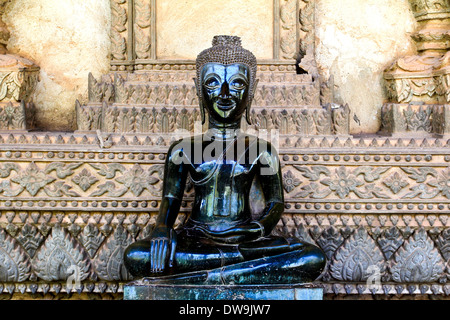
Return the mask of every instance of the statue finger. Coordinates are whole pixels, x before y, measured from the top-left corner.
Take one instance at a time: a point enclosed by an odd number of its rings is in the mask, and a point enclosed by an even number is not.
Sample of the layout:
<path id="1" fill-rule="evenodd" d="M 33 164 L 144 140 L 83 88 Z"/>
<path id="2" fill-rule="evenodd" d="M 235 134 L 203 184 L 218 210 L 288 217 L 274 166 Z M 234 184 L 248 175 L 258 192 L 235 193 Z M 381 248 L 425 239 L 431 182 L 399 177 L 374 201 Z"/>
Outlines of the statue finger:
<path id="1" fill-rule="evenodd" d="M 162 259 L 161 254 L 161 244 L 162 240 L 158 239 L 156 242 L 156 258 L 157 256 L 155 263 L 155 272 L 159 272 L 160 268 L 160 263 Z"/>
<path id="2" fill-rule="evenodd" d="M 162 245 L 162 257 L 160 266 L 160 270 L 163 271 L 165 267 L 165 264 L 167 260 L 168 254 L 168 241 L 164 241 Z"/>
<path id="3" fill-rule="evenodd" d="M 158 240 L 158 258 L 156 266 L 156 272 L 160 272 L 161 270 L 161 264 L 164 259 L 163 254 L 163 249 L 162 251 L 163 245 L 163 240 L 159 239 L 161 240 Z"/>
<path id="4" fill-rule="evenodd" d="M 153 240 L 151 240 L 150 245 L 150 267 L 152 274 L 154 271 L 154 267 L 156 255 L 155 252 L 155 241 Z"/>

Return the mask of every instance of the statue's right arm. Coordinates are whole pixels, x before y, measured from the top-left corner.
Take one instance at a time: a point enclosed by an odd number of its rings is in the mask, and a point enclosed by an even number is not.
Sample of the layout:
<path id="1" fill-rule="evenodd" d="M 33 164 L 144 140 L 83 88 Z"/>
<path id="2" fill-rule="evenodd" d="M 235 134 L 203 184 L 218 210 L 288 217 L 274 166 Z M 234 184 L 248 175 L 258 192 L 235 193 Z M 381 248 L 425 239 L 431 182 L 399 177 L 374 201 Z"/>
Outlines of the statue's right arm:
<path id="1" fill-rule="evenodd" d="M 153 273 L 163 272 L 166 266 L 172 263 L 175 252 L 176 238 L 176 234 L 173 228 L 175 222 L 178 215 L 185 188 L 187 176 L 187 167 L 183 160 L 183 149 L 181 144 L 176 142 L 170 147 L 168 151 L 164 168 L 163 189 L 162 200 L 158 216 L 156 220 L 155 227 L 150 236 L 151 247 L 150 252 L 151 268 Z"/>

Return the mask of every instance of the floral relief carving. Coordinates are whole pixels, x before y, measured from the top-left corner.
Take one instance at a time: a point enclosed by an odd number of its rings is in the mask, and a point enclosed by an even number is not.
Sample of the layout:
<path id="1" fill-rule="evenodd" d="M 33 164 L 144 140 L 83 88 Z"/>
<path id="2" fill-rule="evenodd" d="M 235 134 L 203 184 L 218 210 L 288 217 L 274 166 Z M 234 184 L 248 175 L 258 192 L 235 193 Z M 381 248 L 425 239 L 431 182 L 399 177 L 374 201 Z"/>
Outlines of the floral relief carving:
<path id="1" fill-rule="evenodd" d="M 379 268 L 380 272 L 384 272 L 385 268 L 385 260 L 381 251 L 374 241 L 363 227 L 359 227 L 354 233 L 354 234 L 344 241 L 343 245 L 337 250 L 330 264 L 330 271 L 332 276 L 336 279 L 346 281 L 354 281 L 359 282 L 366 281 L 370 275 L 367 272 L 370 266 L 375 266 Z"/>
<path id="2" fill-rule="evenodd" d="M 295 59 L 295 55 L 297 50 L 297 46 L 296 41 L 297 41 L 296 28 L 296 15 L 295 13 L 297 5 L 297 0 L 284 0 L 281 4 L 280 11 L 280 15 L 282 27 L 280 45 L 283 60 L 284 59 Z"/>
<path id="3" fill-rule="evenodd" d="M 320 182 L 323 184 L 329 186 L 330 190 L 335 192 L 341 199 L 347 197 L 351 192 L 355 192 L 358 187 L 364 184 L 364 182 L 356 177 L 357 176 L 347 173 L 346 167 L 340 167 L 336 170 L 334 179 L 325 179 Z"/>
<path id="4" fill-rule="evenodd" d="M 384 230 L 380 236 L 377 241 L 381 248 L 386 258 L 386 259 L 390 259 L 400 246 L 403 244 L 404 240 L 401 233 L 398 228 L 394 227 L 391 227 L 391 228 Z"/>
<path id="5" fill-rule="evenodd" d="M 125 57 L 127 46 L 126 40 L 122 34 L 127 30 L 126 24 L 128 19 L 126 10 L 123 5 L 128 1 L 126 0 L 110 0 L 111 10 L 111 28 L 112 50 L 112 58 L 118 60 L 125 60 L 126 56 Z"/>
<path id="6" fill-rule="evenodd" d="M 358 197 L 363 199 L 380 198 L 390 198 L 384 193 L 382 189 L 373 183 L 380 178 L 381 174 L 390 168 L 377 168 L 366 166 L 357 167 L 349 172 L 346 167 L 342 166 L 335 168 L 334 176 L 327 167 L 319 166 L 315 166 L 311 168 L 295 166 L 293 167 L 302 172 L 304 176 L 312 181 L 319 181 L 319 183 L 329 188 L 323 188 L 316 182 L 311 183 L 302 187 L 302 191 L 295 195 L 294 197 L 304 198 L 308 196 L 312 198 L 319 199 L 325 198 L 334 192 L 339 198 L 343 199 L 349 197 L 352 192 Z M 319 175 L 323 174 L 327 177 L 321 179 Z"/>
<path id="7" fill-rule="evenodd" d="M 17 176 L 11 179 L 11 181 L 18 183 L 21 187 L 25 189 L 33 196 L 35 196 L 41 188 L 45 187 L 46 185 L 55 180 L 55 178 L 49 176 L 39 169 L 35 163 L 31 162 L 27 168 Z"/>
<path id="8" fill-rule="evenodd" d="M 449 199 L 450 199 L 450 168 L 448 168 L 443 170 L 438 173 L 437 179 L 434 179 L 428 182 L 428 184 L 434 187 L 444 196 Z"/>
<path id="9" fill-rule="evenodd" d="M 385 180 L 383 182 L 394 194 L 398 193 L 409 184 L 407 181 L 402 178 L 398 172 L 395 172 L 394 174 L 389 177 Z"/>
<path id="10" fill-rule="evenodd" d="M 30 259 L 26 252 L 15 239 L 7 234 L 4 229 L 0 229 L 0 282 L 22 282 L 28 279 L 31 273 L 31 266 Z"/>
<path id="11" fill-rule="evenodd" d="M 56 171 L 56 173 L 57 177 L 63 179 L 73 174 L 75 169 L 76 169 L 83 164 L 81 162 L 75 163 L 68 163 L 68 164 L 60 162 L 53 162 L 46 166 L 46 167 L 44 171 L 47 175 L 48 174 L 54 170 Z"/>
<path id="12" fill-rule="evenodd" d="M 326 255 L 329 260 L 331 259 L 337 249 L 341 246 L 344 241 L 343 237 L 335 227 L 332 226 L 327 228 L 321 233 L 319 237 L 316 241 L 318 245 L 319 245 Z"/>
<path id="13" fill-rule="evenodd" d="M 450 229 L 447 229 L 442 231 L 436 240 L 436 243 L 443 257 L 447 263 L 448 264 L 450 260 Z"/>
<path id="14" fill-rule="evenodd" d="M 430 199 L 435 197 L 439 194 L 441 194 L 450 200 L 450 168 L 446 168 L 440 171 L 438 171 L 431 167 L 425 167 L 416 169 L 409 167 L 402 167 L 402 170 L 409 174 L 409 178 L 414 180 L 418 183 L 409 189 L 413 190 L 402 197 L 407 198 L 412 198 L 417 197 L 421 199 Z M 434 179 L 428 180 L 431 175 Z"/>
<path id="15" fill-rule="evenodd" d="M 151 14 L 150 3 L 145 0 L 135 0 L 134 4 L 135 6 L 135 26 L 134 30 L 136 34 L 136 54 L 139 59 L 146 59 L 150 57 L 150 53 L 149 52 L 151 44 L 150 41 L 150 36 L 148 33 L 148 29 L 151 24 Z"/>
<path id="16" fill-rule="evenodd" d="M 100 231 L 97 226 L 91 223 L 88 223 L 83 229 L 79 236 L 79 240 L 86 250 L 91 258 L 93 258 L 95 254 L 105 238 L 105 237 Z"/>
<path id="17" fill-rule="evenodd" d="M 435 247 L 433 241 L 429 238 L 425 229 L 424 228 L 420 228 L 408 239 L 405 242 L 395 254 L 393 263 L 390 268 L 393 280 L 397 282 L 404 282 L 408 283 L 413 282 L 432 282 L 438 280 L 442 275 L 445 269 L 444 261 L 438 250 Z"/>
<path id="18" fill-rule="evenodd" d="M 45 239 L 36 227 L 29 223 L 26 223 L 22 228 L 18 236 L 17 235 L 17 239 L 23 247 L 27 252 L 31 258 L 34 257 L 35 253 Z"/>
<path id="19" fill-rule="evenodd" d="M 131 190 L 131 192 L 136 196 L 140 196 L 144 189 L 151 190 L 153 184 L 159 182 L 159 179 L 151 175 L 150 172 L 146 172 L 139 164 L 135 164 L 134 166 L 127 171 L 120 177 L 116 178 L 116 181 L 122 184 L 127 188 Z"/>
<path id="20" fill-rule="evenodd" d="M 81 280 L 87 279 L 91 271 L 91 264 L 86 251 L 80 243 L 68 232 L 63 228 L 59 226 L 54 226 L 51 233 L 36 253 L 33 259 L 33 267 L 35 272 L 38 277 L 44 280 L 49 281 L 66 280 L 70 274 L 69 269 L 72 266 L 76 266 L 80 269 L 78 273 Z"/>
<path id="21" fill-rule="evenodd" d="M 81 172 L 75 175 L 71 180 L 76 184 L 84 191 L 88 189 L 94 184 L 99 181 L 96 177 L 91 174 L 85 167 Z"/>
<path id="22" fill-rule="evenodd" d="M 289 193 L 302 183 L 301 182 L 290 170 L 283 174 L 283 186 L 287 193 L 288 192 Z"/>
<path id="23" fill-rule="evenodd" d="M 70 197 L 80 197 L 81 195 L 74 191 L 70 190 L 73 186 L 68 185 L 63 181 L 56 181 L 50 185 L 46 186 L 44 190 L 47 195 L 51 197 L 61 197 L 65 196 Z"/>
<path id="24" fill-rule="evenodd" d="M 94 261 L 95 269 L 100 279 L 105 280 L 119 280 L 126 281 L 131 279 L 131 276 L 126 269 L 123 263 L 123 257 L 126 247 L 134 241 L 132 237 L 122 225 L 118 225 L 113 233 L 105 242 L 99 250 Z"/>

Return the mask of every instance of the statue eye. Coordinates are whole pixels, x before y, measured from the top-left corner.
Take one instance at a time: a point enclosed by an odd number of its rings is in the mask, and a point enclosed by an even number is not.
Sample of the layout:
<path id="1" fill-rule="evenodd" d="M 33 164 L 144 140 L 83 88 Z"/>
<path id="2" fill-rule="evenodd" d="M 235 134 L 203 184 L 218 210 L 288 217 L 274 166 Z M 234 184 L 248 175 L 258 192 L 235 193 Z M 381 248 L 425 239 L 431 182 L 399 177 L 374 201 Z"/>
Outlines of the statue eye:
<path id="1" fill-rule="evenodd" d="M 204 84 L 207 88 L 211 89 L 215 89 L 215 88 L 219 87 L 219 80 L 214 77 L 212 77 L 205 80 Z"/>
<path id="2" fill-rule="evenodd" d="M 232 80 L 231 84 L 230 84 L 232 88 L 239 90 L 241 90 L 245 88 L 247 84 L 246 82 L 241 79 L 235 79 L 233 80 Z"/>

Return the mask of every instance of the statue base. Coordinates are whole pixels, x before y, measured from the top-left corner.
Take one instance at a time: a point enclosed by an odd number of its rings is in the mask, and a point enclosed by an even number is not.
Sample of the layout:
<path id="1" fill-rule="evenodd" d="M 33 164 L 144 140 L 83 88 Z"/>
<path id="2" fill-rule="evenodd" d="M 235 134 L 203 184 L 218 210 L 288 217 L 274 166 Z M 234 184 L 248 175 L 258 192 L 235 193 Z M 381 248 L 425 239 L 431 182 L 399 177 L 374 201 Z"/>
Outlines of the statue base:
<path id="1" fill-rule="evenodd" d="M 130 283 L 124 286 L 124 300 L 323 300 L 323 288 L 313 284 L 285 285 L 181 285 L 159 284 L 150 284 L 141 279 Z"/>

